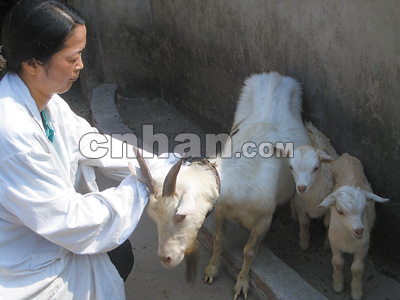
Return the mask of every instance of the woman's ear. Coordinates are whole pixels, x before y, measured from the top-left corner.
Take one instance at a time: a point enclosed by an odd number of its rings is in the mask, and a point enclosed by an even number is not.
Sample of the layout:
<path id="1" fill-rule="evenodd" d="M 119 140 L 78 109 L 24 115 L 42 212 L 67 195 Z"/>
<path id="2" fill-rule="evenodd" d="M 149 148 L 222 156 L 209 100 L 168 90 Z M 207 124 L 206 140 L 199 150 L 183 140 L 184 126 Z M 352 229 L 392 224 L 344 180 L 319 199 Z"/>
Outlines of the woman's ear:
<path id="1" fill-rule="evenodd" d="M 39 70 L 39 66 L 40 66 L 35 59 L 32 59 L 28 61 L 22 63 L 22 67 L 24 71 L 32 75 L 33 75 L 37 74 Z"/>

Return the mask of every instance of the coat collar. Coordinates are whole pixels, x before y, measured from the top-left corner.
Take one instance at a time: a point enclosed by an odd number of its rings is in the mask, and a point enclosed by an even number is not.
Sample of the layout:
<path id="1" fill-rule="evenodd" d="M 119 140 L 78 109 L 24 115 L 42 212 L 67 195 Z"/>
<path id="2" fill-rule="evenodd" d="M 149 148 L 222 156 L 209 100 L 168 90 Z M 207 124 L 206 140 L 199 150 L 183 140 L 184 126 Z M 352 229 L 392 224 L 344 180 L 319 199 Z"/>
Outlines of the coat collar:
<path id="1" fill-rule="evenodd" d="M 38 109 L 35 101 L 31 95 L 28 88 L 25 84 L 17 74 L 11 73 L 10 72 L 6 74 L 11 85 L 17 87 L 14 91 L 18 96 L 15 100 L 19 102 L 27 108 L 31 116 L 35 118 L 37 120 L 41 120 L 40 113 Z"/>

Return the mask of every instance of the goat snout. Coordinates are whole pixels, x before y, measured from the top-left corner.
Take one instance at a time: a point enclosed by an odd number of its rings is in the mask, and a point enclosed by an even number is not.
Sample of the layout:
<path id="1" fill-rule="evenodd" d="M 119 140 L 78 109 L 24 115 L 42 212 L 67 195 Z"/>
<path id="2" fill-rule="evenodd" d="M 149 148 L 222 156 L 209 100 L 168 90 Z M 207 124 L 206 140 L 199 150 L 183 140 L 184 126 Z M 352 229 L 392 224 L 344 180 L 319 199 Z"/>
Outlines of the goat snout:
<path id="1" fill-rule="evenodd" d="M 169 256 L 160 256 L 161 263 L 165 266 L 168 267 L 170 265 L 171 261 L 171 257 Z"/>
<path id="2" fill-rule="evenodd" d="M 308 186 L 301 185 L 299 186 L 297 186 L 297 190 L 299 194 L 302 194 L 306 191 L 307 187 Z"/>
<path id="3" fill-rule="evenodd" d="M 364 229 L 362 228 L 358 228 L 354 230 L 354 234 L 353 236 L 358 239 L 361 239 L 363 237 Z"/>

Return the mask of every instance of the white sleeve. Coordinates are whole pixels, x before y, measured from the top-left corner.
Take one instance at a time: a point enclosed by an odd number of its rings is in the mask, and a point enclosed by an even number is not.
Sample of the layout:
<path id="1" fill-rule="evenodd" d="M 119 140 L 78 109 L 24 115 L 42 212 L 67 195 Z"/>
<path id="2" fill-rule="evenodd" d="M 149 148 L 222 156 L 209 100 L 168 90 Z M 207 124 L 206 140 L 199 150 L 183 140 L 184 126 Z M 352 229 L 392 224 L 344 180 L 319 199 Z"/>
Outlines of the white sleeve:
<path id="1" fill-rule="evenodd" d="M 133 175 L 126 177 L 118 187 L 84 195 L 77 193 L 66 178 L 66 174 L 57 167 L 57 163 L 50 154 L 31 151 L 16 154 L 9 157 L 0 162 L 0 184 L 1 200 L 4 207 L 24 225 L 43 237 L 75 253 L 84 254 L 90 254 L 104 252 L 111 250 L 128 238 L 136 226 L 148 201 L 148 192 L 144 185 L 136 180 Z"/>
<path id="2" fill-rule="evenodd" d="M 74 113 L 71 110 L 68 116 L 71 124 L 75 124 L 76 132 L 74 133 L 79 141 L 79 149 L 82 155 L 79 163 L 84 164 L 94 167 L 97 167 L 99 171 L 108 177 L 120 181 L 131 174 L 128 167 L 128 161 L 132 162 L 135 166 L 139 167 L 137 161 L 133 154 L 132 145 L 136 146 L 138 145 L 124 143 L 124 142 L 109 135 L 99 133 L 97 129 L 93 127 L 84 119 L 78 116 Z M 141 149 L 143 152 L 142 156 L 144 157 L 151 171 L 156 171 L 160 169 L 169 168 L 180 158 L 180 155 L 176 153 L 165 153 L 159 156 L 153 155 L 153 154 Z M 94 156 L 85 156 L 85 153 L 91 153 L 93 147 L 101 147 L 109 149 L 104 156 L 96 157 L 97 153 L 93 153 Z M 132 139 L 127 138 L 127 141 L 132 141 Z M 128 132 L 128 136 L 134 134 Z M 93 139 L 98 140 L 93 143 Z M 102 142 L 99 144 L 96 142 Z"/>

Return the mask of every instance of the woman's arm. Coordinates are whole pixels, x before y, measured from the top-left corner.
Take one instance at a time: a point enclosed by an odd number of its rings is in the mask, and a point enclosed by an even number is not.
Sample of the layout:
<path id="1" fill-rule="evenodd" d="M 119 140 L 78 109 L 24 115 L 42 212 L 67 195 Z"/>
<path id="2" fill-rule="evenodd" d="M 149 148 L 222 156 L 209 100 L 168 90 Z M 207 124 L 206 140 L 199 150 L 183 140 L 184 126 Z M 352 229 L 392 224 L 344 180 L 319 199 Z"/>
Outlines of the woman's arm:
<path id="1" fill-rule="evenodd" d="M 48 240 L 65 248 L 75 253 L 88 254 L 110 251 L 127 239 L 135 228 L 148 201 L 148 193 L 144 185 L 136 180 L 133 175 L 126 177 L 118 187 L 108 189 L 102 192 L 96 192 L 84 195 L 77 193 L 74 188 L 57 166 L 57 161 L 49 154 L 31 151 L 24 153 L 19 153 L 6 158 L 0 164 L 0 180 L 1 204 L 25 226 Z"/>

